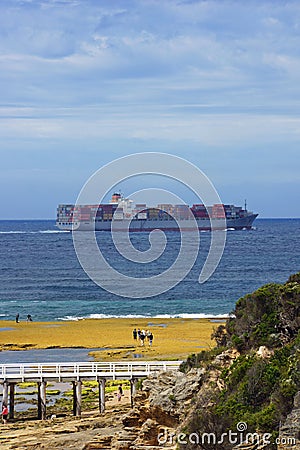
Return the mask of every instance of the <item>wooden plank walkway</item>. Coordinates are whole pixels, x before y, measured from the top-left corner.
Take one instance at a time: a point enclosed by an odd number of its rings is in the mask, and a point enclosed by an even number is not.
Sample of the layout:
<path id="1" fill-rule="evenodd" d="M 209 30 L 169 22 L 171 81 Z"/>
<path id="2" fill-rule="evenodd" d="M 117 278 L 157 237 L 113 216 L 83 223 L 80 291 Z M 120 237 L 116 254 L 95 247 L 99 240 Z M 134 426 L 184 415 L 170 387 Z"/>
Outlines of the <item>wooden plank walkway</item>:
<path id="1" fill-rule="evenodd" d="M 38 418 L 42 419 L 46 419 L 47 382 L 55 381 L 62 382 L 71 382 L 73 386 L 73 414 L 77 416 L 81 416 L 82 394 L 82 382 L 86 380 L 97 380 L 99 388 L 99 410 L 102 414 L 105 410 L 105 384 L 107 380 L 130 380 L 131 398 L 131 405 L 134 406 L 134 399 L 138 380 L 156 372 L 165 371 L 178 370 L 182 361 L 123 361 L 119 362 L 94 362 L 54 363 L 35 363 L 13 364 L 0 364 L 0 384 L 2 384 L 2 404 L 9 405 L 9 418 L 14 419 L 15 391 L 15 387 L 18 382 L 37 382 Z"/>
<path id="2" fill-rule="evenodd" d="M 35 363 L 13 364 L 0 364 L 0 382 L 10 382 L 39 381 L 67 381 L 90 380 L 96 380 L 100 378 L 111 379 L 128 379 L 145 377 L 154 372 L 161 371 L 178 370 L 181 361 L 136 361 L 123 362 L 85 362 L 63 363 Z"/>

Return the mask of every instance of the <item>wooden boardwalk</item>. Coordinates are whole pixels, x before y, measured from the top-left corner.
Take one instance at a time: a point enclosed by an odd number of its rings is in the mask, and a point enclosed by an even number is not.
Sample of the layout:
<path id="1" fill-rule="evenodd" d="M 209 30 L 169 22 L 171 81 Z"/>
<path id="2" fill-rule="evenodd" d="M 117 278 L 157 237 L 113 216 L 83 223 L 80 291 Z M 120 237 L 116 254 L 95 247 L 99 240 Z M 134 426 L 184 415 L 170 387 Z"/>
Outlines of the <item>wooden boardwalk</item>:
<path id="1" fill-rule="evenodd" d="M 0 382 L 3 386 L 2 402 L 9 406 L 9 416 L 12 420 L 14 416 L 14 401 L 15 385 L 20 382 L 37 382 L 38 410 L 38 418 L 42 419 L 46 419 L 46 392 L 47 382 L 71 382 L 73 386 L 73 415 L 81 416 L 81 401 L 82 381 L 89 380 L 94 380 L 98 382 L 99 392 L 99 409 L 101 413 L 105 411 L 105 386 L 106 380 L 130 380 L 131 390 L 131 404 L 134 405 L 134 398 L 136 390 L 136 384 L 138 380 L 156 372 L 178 370 L 182 361 L 121 361 L 119 362 L 93 362 L 55 363 L 35 363 L 13 364 L 0 364 Z"/>
<path id="2" fill-rule="evenodd" d="M 112 379 L 124 379 L 139 378 L 147 376 L 154 372 L 172 370 L 178 370 L 182 361 L 135 361 L 125 362 L 85 362 L 63 363 L 44 363 L 0 364 L 0 382 L 49 381 L 68 381 L 91 380 L 98 380 L 99 378 Z"/>

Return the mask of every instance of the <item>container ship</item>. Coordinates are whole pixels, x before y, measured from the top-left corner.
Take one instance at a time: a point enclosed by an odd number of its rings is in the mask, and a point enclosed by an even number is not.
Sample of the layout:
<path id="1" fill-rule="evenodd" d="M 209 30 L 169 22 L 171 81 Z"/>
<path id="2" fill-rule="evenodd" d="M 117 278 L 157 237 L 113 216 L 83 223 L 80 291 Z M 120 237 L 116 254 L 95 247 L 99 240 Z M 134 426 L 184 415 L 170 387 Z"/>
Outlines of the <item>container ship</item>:
<path id="1" fill-rule="evenodd" d="M 128 230 L 134 232 L 141 231 L 145 231 L 149 232 L 159 228 L 164 231 L 169 231 L 188 230 L 193 228 L 196 220 L 198 229 L 208 231 L 212 229 L 232 229 L 236 230 L 251 229 L 253 222 L 258 215 L 247 210 L 246 201 L 244 207 L 225 204 L 215 204 L 211 206 L 206 206 L 203 204 L 195 204 L 191 207 L 185 204 L 174 205 L 170 204 L 159 204 L 155 207 L 149 207 L 145 204 L 134 204 L 132 200 L 124 198 L 120 193 L 113 193 L 110 203 L 87 205 L 60 204 L 57 209 L 57 214 L 56 225 L 60 230 L 73 231 L 111 231 L 113 221 L 113 229 L 121 231 Z M 176 220 L 180 220 L 180 229 Z"/>

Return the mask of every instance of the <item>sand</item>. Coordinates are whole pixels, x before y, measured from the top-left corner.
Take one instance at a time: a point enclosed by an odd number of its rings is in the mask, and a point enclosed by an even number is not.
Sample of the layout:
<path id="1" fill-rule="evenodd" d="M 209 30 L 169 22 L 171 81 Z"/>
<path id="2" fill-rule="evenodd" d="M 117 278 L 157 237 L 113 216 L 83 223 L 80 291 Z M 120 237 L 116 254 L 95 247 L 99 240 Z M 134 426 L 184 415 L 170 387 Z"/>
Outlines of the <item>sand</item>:
<path id="1" fill-rule="evenodd" d="M 56 347 L 61 348 L 79 347 L 90 348 L 104 348 L 104 351 L 92 353 L 96 360 L 108 360 L 133 359 L 137 357 L 160 360 L 170 359 L 175 360 L 185 359 L 189 354 L 198 353 L 202 350 L 214 347 L 215 343 L 211 339 L 211 333 L 220 324 L 210 319 L 182 319 L 178 318 L 166 319 L 143 319 L 116 318 L 112 319 L 86 319 L 77 321 L 59 322 L 21 322 L 17 324 L 11 321 L 0 321 L 0 350 L 18 350 Z M 154 336 L 153 344 L 150 348 L 146 340 L 144 348 L 133 340 L 132 333 L 133 328 L 151 330 Z"/>

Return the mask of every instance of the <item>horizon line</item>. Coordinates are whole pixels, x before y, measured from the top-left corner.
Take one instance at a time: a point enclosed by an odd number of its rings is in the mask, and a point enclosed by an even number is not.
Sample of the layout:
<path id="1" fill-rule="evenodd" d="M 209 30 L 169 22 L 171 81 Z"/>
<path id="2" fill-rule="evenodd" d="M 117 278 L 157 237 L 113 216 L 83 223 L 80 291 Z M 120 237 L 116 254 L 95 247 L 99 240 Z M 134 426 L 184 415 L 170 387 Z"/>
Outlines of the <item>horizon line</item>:
<path id="1" fill-rule="evenodd" d="M 3 221 L 51 221 L 56 222 L 56 219 L 52 218 L 0 218 L 0 222 Z M 284 220 L 297 219 L 295 220 L 300 219 L 300 217 L 285 217 L 287 216 L 281 217 L 282 216 L 274 217 L 270 217 L 260 216 L 255 219 L 255 221 L 263 219 L 264 220 L 273 220 L 280 219 Z"/>

